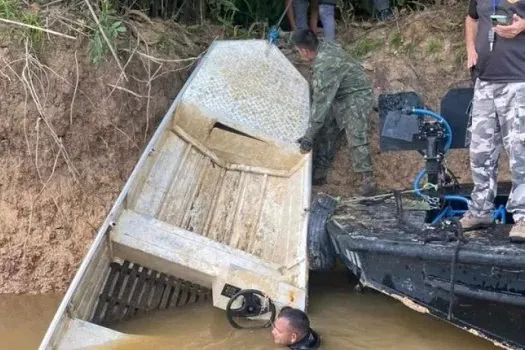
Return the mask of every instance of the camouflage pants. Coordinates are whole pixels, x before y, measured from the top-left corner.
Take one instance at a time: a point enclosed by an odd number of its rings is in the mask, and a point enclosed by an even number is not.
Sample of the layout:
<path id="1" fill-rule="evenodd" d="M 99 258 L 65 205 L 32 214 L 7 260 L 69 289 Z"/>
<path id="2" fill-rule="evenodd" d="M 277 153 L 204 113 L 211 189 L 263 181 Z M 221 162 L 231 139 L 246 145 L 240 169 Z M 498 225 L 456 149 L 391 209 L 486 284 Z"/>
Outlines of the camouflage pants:
<path id="1" fill-rule="evenodd" d="M 320 178 L 326 176 L 328 169 L 332 163 L 340 143 L 343 130 L 351 151 L 352 167 L 354 171 L 359 173 L 372 171 L 372 164 L 368 141 L 369 112 L 372 106 L 372 102 L 365 106 L 353 104 L 351 100 L 344 102 L 335 102 L 332 106 L 330 116 L 327 118 L 323 127 L 315 138 L 313 158 L 314 164 L 314 178 Z M 339 125 L 338 120 L 342 121 L 343 125 Z"/>
<path id="2" fill-rule="evenodd" d="M 468 210 L 475 216 L 488 216 L 494 208 L 494 200 L 497 194 L 497 183 L 498 163 L 501 150 L 503 145 L 509 157 L 512 180 L 512 189 L 507 204 L 507 210 L 513 213 L 514 221 L 525 220 L 525 83 L 494 83 L 477 80 L 475 85 L 472 109 L 472 117 L 470 151 L 470 162 L 472 177 L 474 185 Z"/>

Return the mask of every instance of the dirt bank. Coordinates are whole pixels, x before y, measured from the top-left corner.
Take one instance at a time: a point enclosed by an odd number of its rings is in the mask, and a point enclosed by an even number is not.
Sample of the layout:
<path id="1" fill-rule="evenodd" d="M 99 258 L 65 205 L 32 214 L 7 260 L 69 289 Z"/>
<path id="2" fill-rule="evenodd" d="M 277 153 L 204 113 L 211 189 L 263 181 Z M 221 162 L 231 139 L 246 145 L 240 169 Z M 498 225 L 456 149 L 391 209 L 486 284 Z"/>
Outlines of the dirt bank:
<path id="1" fill-rule="evenodd" d="M 118 194 L 160 119 L 188 76 L 193 60 L 178 62 L 173 60 L 198 56 L 214 38 L 223 34 L 214 27 L 185 28 L 177 24 L 134 22 L 152 51 L 146 51 L 144 45 L 136 49 L 136 36 L 128 35 L 119 42 L 119 58 L 126 66 L 127 79 L 120 77 L 120 69 L 110 54 L 99 67 L 90 63 L 87 38 L 79 34 L 76 41 L 53 37 L 45 40 L 44 49 L 37 60 L 29 59 L 15 31 L 0 28 L 0 293 L 30 293 L 61 292 L 65 290 L 107 212 Z M 427 103 L 437 109 L 439 99 L 452 84 L 469 82 L 463 67 L 462 25 L 464 6 L 402 17 L 400 20 L 371 29 L 364 24 L 339 30 L 339 37 L 346 47 L 361 55 L 379 93 L 413 89 L 421 93 Z M 377 116 L 374 115 L 370 134 L 377 180 L 383 188 L 398 188 L 407 186 L 422 163 L 418 154 L 380 154 L 378 148 Z M 337 156 L 327 185 L 319 189 L 337 195 L 351 195 L 359 184 L 351 173 L 349 152 L 344 144 Z M 467 156 L 465 150 L 449 155 L 449 165 L 463 180 L 468 179 Z"/>
<path id="2" fill-rule="evenodd" d="M 0 41 L 0 283 L 0 292 L 8 293 L 45 292 L 59 292 L 65 290 L 101 223 L 130 173 L 158 122 L 183 84 L 195 60 L 180 62 L 155 61 L 135 53 L 126 69 L 128 81 L 119 78 L 120 70 L 109 54 L 106 61 L 98 67 L 90 63 L 87 38 L 80 38 L 75 41 L 53 37 L 44 43 L 45 48 L 38 61 L 26 58 L 23 47 L 15 36 L 2 35 Z M 180 33 L 159 50 L 148 52 L 152 56 L 164 57 L 172 60 L 198 56 L 212 40 L 213 30 L 202 28 L 191 31 L 174 25 L 170 27 L 156 22 L 146 30 L 149 42 L 157 33 Z M 118 44 L 121 49 L 136 47 L 136 38 L 130 37 Z M 34 98 L 20 79 L 27 78 L 32 82 Z M 124 65 L 131 55 L 122 49 L 120 58 Z M 40 103 L 40 113 L 34 101 L 35 97 Z"/>

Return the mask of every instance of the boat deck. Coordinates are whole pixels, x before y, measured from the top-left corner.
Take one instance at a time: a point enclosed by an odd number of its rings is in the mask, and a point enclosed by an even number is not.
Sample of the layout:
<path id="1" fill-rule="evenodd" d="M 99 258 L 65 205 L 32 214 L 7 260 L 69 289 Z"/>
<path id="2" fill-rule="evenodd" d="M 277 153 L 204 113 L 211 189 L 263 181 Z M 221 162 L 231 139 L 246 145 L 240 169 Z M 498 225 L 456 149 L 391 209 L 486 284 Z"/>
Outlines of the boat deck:
<path id="1" fill-rule="evenodd" d="M 425 223 L 426 212 L 421 204 L 412 198 L 403 200 L 403 208 L 399 210 L 393 197 L 384 200 L 370 201 L 356 201 L 348 200 L 340 205 L 336 210 L 329 223 L 334 233 L 353 238 L 364 246 L 365 242 L 384 241 L 386 245 L 391 244 L 407 244 L 414 247 L 426 245 L 431 247 L 440 246 L 444 248 L 455 248 L 456 243 L 454 227 L 448 227 L 432 226 Z M 525 263 L 525 244 L 519 244 L 511 243 L 508 237 L 511 225 L 495 224 L 488 228 L 481 230 L 463 231 L 464 240 L 461 250 L 477 252 L 481 254 L 496 255 L 500 259 L 507 257 L 511 260 L 515 258 L 518 264 Z"/>

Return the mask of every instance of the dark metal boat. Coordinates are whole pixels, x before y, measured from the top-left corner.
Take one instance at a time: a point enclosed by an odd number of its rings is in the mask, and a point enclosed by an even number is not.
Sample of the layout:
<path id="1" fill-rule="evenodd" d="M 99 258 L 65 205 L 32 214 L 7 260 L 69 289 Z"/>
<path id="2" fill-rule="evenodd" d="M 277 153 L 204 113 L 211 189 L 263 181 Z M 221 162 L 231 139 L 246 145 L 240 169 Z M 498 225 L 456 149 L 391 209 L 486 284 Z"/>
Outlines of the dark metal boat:
<path id="1" fill-rule="evenodd" d="M 413 93 L 382 95 L 379 100 L 381 127 L 381 151 L 416 150 L 425 156 L 426 166 L 416 177 L 413 188 L 369 198 L 351 198 L 340 201 L 326 224 L 326 229 L 338 256 L 350 271 L 357 276 L 362 286 L 377 290 L 398 300 L 415 311 L 435 316 L 504 348 L 521 349 L 525 348 L 525 245 L 511 243 L 507 235 L 513 218 L 504 209 L 510 188 L 509 184 L 500 184 L 494 214 L 494 226 L 484 230 L 463 232 L 458 219 L 466 209 L 471 186 L 459 184 L 441 161 L 449 148 L 465 148 L 469 104 L 472 98 L 472 89 L 453 89 L 441 100 L 441 116 L 424 108 L 418 96 Z M 437 119 L 437 123 L 427 122 L 425 116 Z M 426 173 L 428 182 L 425 187 L 421 183 Z M 452 130 L 455 137 L 452 141 Z"/>

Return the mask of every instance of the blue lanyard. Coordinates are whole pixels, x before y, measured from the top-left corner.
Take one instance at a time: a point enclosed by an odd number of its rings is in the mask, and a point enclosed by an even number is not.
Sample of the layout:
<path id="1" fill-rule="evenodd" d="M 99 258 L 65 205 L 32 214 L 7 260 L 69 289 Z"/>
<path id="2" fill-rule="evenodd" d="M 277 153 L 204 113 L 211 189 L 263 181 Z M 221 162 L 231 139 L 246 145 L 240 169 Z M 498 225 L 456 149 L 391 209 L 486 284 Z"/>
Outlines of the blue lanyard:
<path id="1" fill-rule="evenodd" d="M 496 14 L 496 9 L 499 5 L 500 0 L 492 0 L 493 10 L 493 14 Z"/>

